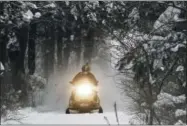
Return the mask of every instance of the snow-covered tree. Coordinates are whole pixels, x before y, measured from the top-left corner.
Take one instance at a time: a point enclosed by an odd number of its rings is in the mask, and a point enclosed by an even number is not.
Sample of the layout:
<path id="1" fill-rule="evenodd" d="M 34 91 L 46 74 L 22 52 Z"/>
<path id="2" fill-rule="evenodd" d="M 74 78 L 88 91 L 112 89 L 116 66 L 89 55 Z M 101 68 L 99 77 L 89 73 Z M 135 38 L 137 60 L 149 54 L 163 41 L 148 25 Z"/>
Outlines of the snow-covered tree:
<path id="1" fill-rule="evenodd" d="M 128 95 L 134 99 L 138 106 L 140 113 L 144 113 L 146 117 L 147 124 L 175 124 L 179 120 L 185 124 L 186 119 L 184 117 L 186 116 L 185 112 L 186 104 L 185 106 L 186 99 L 185 93 L 186 89 L 185 85 L 186 81 L 186 70 L 184 66 L 186 66 L 186 40 L 187 38 L 183 31 L 175 31 L 174 29 L 175 25 L 178 20 L 182 10 L 186 8 L 186 3 L 182 2 L 172 4 L 163 2 L 162 4 L 169 6 L 160 14 L 157 20 L 154 21 L 152 28 L 149 33 L 141 31 L 137 28 L 139 35 L 132 38 L 135 45 L 135 47 L 132 47 L 127 51 L 119 62 L 118 66 L 119 70 L 127 75 L 129 69 L 133 72 L 133 79 L 134 83 L 129 83 L 126 79 L 123 83 L 125 86 Z M 166 96 L 170 96 L 175 101 L 168 101 Z M 131 68 L 128 69 L 125 67 L 130 64 Z M 183 20 L 186 20 L 186 17 L 183 17 Z M 182 100 L 179 99 L 182 97 Z M 186 14 L 186 10 L 184 13 Z"/>

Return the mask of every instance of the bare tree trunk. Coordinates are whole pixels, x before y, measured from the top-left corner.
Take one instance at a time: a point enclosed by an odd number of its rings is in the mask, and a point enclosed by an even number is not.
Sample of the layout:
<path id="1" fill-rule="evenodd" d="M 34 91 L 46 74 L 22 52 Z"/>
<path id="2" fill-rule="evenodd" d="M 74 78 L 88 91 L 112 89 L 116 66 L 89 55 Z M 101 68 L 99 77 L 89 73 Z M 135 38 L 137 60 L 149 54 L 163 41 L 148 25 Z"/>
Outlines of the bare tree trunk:
<path id="1" fill-rule="evenodd" d="M 150 114 L 149 112 L 150 116 L 149 114 L 149 120 L 148 125 L 153 125 L 153 121 L 154 111 L 152 105 L 150 108 Z"/>
<path id="2" fill-rule="evenodd" d="M 32 24 L 30 27 L 29 36 L 28 51 L 28 62 L 29 74 L 32 74 L 30 75 L 34 74 L 35 70 L 35 46 L 36 32 L 36 24 Z"/>
<path id="3" fill-rule="evenodd" d="M 57 41 L 57 61 L 58 69 L 61 69 L 62 67 L 62 51 L 63 47 L 62 38 L 62 33 L 63 35 L 61 28 L 58 28 L 58 34 L 57 38 L 58 36 Z"/>
<path id="4" fill-rule="evenodd" d="M 0 2 L 0 15 L 3 15 L 4 11 L 4 2 Z"/>
<path id="5" fill-rule="evenodd" d="M 29 26 L 25 25 L 19 30 L 21 32 L 17 35 L 20 47 L 20 53 L 18 63 L 19 61 L 18 65 L 18 69 L 23 73 L 25 73 L 24 62 L 25 55 L 26 49 L 28 38 L 28 27 Z"/>
<path id="6" fill-rule="evenodd" d="M 16 69 L 17 72 L 16 75 L 13 75 L 15 80 L 13 83 L 16 82 L 16 88 L 17 90 L 21 90 L 22 91 L 21 100 L 27 100 L 27 94 L 28 96 L 27 87 L 27 83 L 25 83 L 25 81 L 23 77 L 23 76 L 25 73 L 24 62 L 26 49 L 28 40 L 28 36 L 29 32 L 28 25 L 24 25 L 20 30 L 20 34 L 18 35 L 18 39 L 20 47 L 19 56 L 18 60 L 16 64 L 17 68 L 16 67 L 17 71 Z"/>
<path id="7" fill-rule="evenodd" d="M 27 35 L 28 37 L 28 28 L 25 26 L 24 26 L 20 29 L 18 29 L 19 34 L 16 35 L 20 46 L 20 50 L 16 50 L 16 51 L 10 49 L 8 53 L 9 53 L 9 57 L 11 66 L 12 74 L 12 80 L 13 88 L 16 90 L 20 90 L 25 91 L 25 89 L 23 89 L 24 84 L 23 82 L 23 78 L 20 76 L 25 73 L 24 66 L 24 62 L 26 47 L 27 42 L 28 38 Z"/>
<path id="8" fill-rule="evenodd" d="M 54 33 L 55 33 L 53 28 L 52 27 L 54 26 L 49 27 L 52 28 L 50 32 L 48 31 L 49 29 L 50 28 L 46 27 L 46 39 L 47 40 L 43 41 L 43 45 L 42 50 L 44 52 L 43 57 L 44 59 L 43 62 L 44 76 L 46 79 L 48 83 L 48 80 L 51 73 L 53 73 L 54 69 L 54 64 L 55 48 L 55 37 Z"/>
<path id="9" fill-rule="evenodd" d="M 92 51 L 93 47 L 93 46 L 91 42 L 84 41 L 84 62 L 88 62 L 86 61 L 90 62 L 92 57 L 92 53 L 93 49 Z M 89 43 L 89 44 L 88 45 L 88 43 Z"/>
<path id="10" fill-rule="evenodd" d="M 84 41 L 83 39 L 84 45 L 84 62 L 88 62 L 86 61 L 90 62 L 92 58 L 93 54 L 93 50 L 94 44 L 93 39 L 94 35 L 93 37 L 94 33 L 94 31 L 90 30 L 88 33 L 88 35 Z"/>
<path id="11" fill-rule="evenodd" d="M 186 76 L 187 68 L 185 67 L 184 68 L 184 76 L 186 81 L 187 74 Z M 185 91 L 186 101 L 187 103 L 187 83 L 185 86 Z M 186 66 L 187 64 L 187 56 L 185 59 L 185 65 L 184 66 Z M 187 124 L 187 120 L 186 118 L 186 122 Z M 187 47 L 187 44 L 186 45 Z"/>
<path id="12" fill-rule="evenodd" d="M 0 60 L 4 65 L 6 61 L 7 63 L 7 55 L 6 44 L 8 40 L 9 39 L 5 36 L 1 36 L 0 34 Z"/>
<path id="13" fill-rule="evenodd" d="M 76 61 L 76 66 L 79 66 L 81 61 L 81 39 L 77 39 L 76 41 L 75 39 L 75 51 L 77 56 Z"/>
<path id="14" fill-rule="evenodd" d="M 63 72 L 66 72 L 68 65 L 68 63 L 70 55 L 71 47 L 70 48 L 71 44 L 68 42 L 70 41 L 65 41 L 67 42 L 64 42 L 65 47 L 63 51 L 64 52 L 63 55 Z"/>
<path id="15" fill-rule="evenodd" d="M 48 52 L 49 50 L 48 57 L 49 58 L 48 61 L 49 59 L 48 63 L 49 67 L 48 65 L 49 71 L 49 72 L 51 75 L 54 71 L 54 64 L 55 60 L 54 62 L 55 52 L 55 38 L 56 40 L 55 35 L 54 26 L 52 26 L 50 30 L 51 30 L 51 37 L 50 41 L 47 42 L 49 42 L 48 45 Z"/>
<path id="16" fill-rule="evenodd" d="M 47 45 L 48 41 L 46 40 L 44 41 L 43 42 L 42 50 L 43 54 L 43 64 L 42 62 L 43 65 L 44 73 L 43 73 L 45 78 L 47 79 L 48 77 L 48 53 L 50 53 L 46 50 L 48 50 L 48 46 Z"/>
<path id="17" fill-rule="evenodd" d="M 47 31 L 48 30 L 46 26 L 45 29 L 45 38 L 46 38 L 42 43 L 43 47 L 42 45 L 42 49 L 43 55 L 42 53 L 43 57 L 43 61 L 42 65 L 43 63 L 44 75 L 44 79 L 45 77 L 48 84 L 49 72 L 49 62 L 48 64 L 49 60 L 49 54 L 50 52 L 49 47 L 49 43 L 48 45 L 49 41 L 49 39 L 48 41 L 49 37 L 48 39 L 49 35 Z"/>

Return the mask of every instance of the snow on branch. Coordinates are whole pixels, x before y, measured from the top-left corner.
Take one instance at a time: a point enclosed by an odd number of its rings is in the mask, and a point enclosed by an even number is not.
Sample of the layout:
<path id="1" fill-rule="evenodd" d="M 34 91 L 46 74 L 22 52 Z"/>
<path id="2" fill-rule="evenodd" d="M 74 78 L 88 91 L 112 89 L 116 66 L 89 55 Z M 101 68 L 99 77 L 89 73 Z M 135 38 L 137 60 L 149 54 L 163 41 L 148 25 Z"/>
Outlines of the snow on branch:
<path id="1" fill-rule="evenodd" d="M 178 117 L 182 116 L 186 116 L 186 110 L 181 109 L 177 109 L 175 112 L 175 116 Z"/>
<path id="2" fill-rule="evenodd" d="M 185 95 L 175 96 L 172 95 L 167 93 L 160 93 L 157 97 L 158 100 L 154 103 L 154 106 L 157 107 L 166 105 L 169 106 L 173 106 L 174 108 L 175 104 L 177 104 L 184 103 L 186 99 Z"/>

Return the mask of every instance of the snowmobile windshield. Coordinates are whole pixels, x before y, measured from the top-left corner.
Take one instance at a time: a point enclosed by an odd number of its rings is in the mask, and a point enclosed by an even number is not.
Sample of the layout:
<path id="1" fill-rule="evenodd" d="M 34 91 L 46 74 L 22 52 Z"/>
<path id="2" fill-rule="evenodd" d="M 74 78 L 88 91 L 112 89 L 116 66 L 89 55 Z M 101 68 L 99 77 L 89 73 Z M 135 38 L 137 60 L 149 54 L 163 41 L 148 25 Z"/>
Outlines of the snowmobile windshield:
<path id="1" fill-rule="evenodd" d="M 85 74 L 81 72 L 79 73 L 73 78 L 72 83 L 72 84 L 76 84 L 74 85 L 86 82 L 92 83 L 93 85 L 97 85 L 97 81 L 98 82 L 95 77 L 92 73 Z"/>

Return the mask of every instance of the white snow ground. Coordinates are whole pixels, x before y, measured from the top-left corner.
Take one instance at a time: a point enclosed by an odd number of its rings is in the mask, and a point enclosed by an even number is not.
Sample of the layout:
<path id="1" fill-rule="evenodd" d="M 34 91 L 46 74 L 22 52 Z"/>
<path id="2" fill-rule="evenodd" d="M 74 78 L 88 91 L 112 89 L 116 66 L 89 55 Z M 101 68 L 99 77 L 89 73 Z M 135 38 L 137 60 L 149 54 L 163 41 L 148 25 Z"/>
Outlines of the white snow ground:
<path id="1" fill-rule="evenodd" d="M 11 112 L 7 118 L 5 118 L 1 119 L 1 123 L 4 124 L 109 124 L 118 124 L 116 120 L 115 113 L 111 112 L 108 112 L 101 114 L 96 113 L 92 114 L 69 114 L 67 115 L 62 112 L 39 112 L 35 109 L 31 108 L 26 108 L 20 110 L 15 113 Z M 129 122 L 130 116 L 128 115 L 126 115 L 122 112 L 118 112 L 119 122 L 121 124 L 128 124 Z"/>

